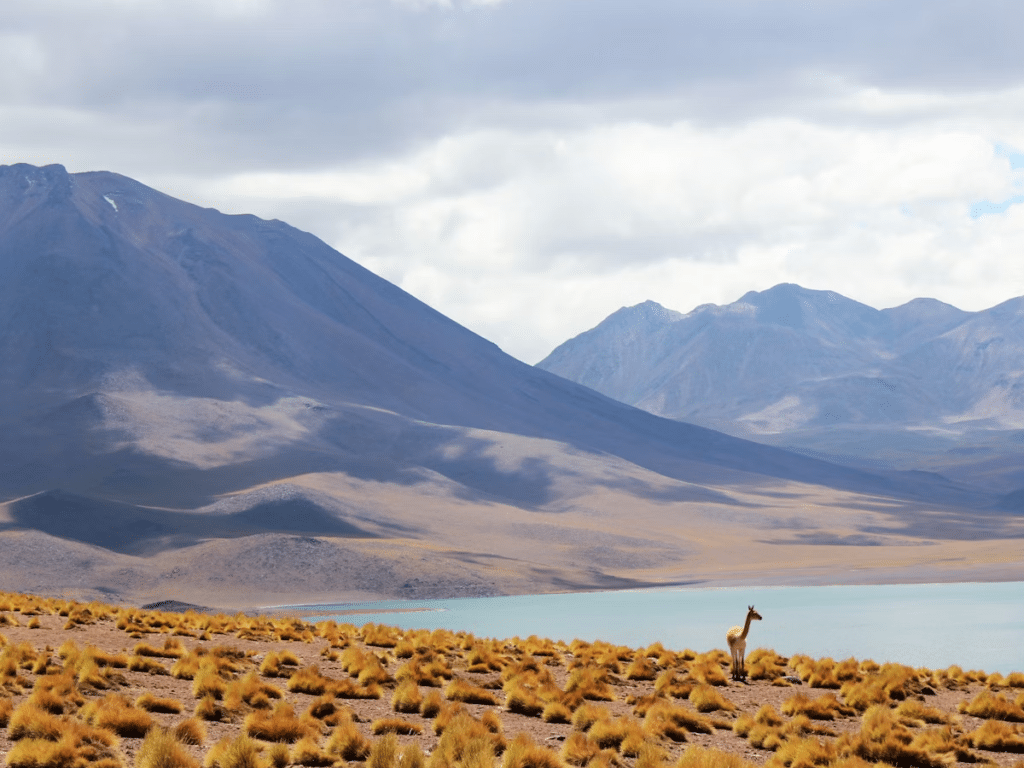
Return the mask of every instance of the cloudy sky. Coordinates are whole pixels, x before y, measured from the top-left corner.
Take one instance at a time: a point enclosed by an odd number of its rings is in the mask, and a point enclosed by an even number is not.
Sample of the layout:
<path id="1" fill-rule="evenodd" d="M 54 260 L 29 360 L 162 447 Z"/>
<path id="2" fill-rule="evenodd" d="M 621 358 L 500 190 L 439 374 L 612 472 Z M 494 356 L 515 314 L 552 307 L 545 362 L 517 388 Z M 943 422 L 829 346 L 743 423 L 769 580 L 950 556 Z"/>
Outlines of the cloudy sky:
<path id="1" fill-rule="evenodd" d="M 313 234 L 529 363 L 620 307 L 652 299 L 681 312 L 786 282 L 835 291 L 881 309 L 927 295 L 973 311 L 1024 294 L 1024 67 L 1019 41 L 1024 5 L 1014 1 L 866 0 L 136 0 L 11 0 L 0 24 L 0 162 L 63 163 L 70 171 L 113 170 L 197 204 L 284 220 Z"/>

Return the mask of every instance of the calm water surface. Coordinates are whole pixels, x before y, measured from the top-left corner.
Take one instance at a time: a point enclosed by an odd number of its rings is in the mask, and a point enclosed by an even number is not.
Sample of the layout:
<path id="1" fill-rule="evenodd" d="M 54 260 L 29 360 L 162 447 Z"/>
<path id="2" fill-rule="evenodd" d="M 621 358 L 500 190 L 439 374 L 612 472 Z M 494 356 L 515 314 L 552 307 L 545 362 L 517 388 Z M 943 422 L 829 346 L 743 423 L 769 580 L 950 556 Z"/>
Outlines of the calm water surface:
<path id="1" fill-rule="evenodd" d="M 748 639 L 748 651 L 763 645 L 787 656 L 797 652 L 840 659 L 852 657 L 939 668 L 957 664 L 965 668 L 999 672 L 1024 671 L 1024 582 L 806 587 L 753 587 L 710 589 L 677 588 L 627 591 L 327 605 L 303 607 L 313 621 L 329 619 L 358 626 L 371 621 L 405 628 L 465 630 L 481 637 L 538 636 L 564 640 L 602 640 L 639 648 L 659 640 L 668 648 L 702 651 L 725 647 L 725 631 L 745 618 L 747 605 L 754 604 L 765 620 L 753 623 Z M 339 610 L 366 609 L 366 614 L 338 615 Z M 376 613 L 385 609 L 414 609 L 418 612 Z"/>

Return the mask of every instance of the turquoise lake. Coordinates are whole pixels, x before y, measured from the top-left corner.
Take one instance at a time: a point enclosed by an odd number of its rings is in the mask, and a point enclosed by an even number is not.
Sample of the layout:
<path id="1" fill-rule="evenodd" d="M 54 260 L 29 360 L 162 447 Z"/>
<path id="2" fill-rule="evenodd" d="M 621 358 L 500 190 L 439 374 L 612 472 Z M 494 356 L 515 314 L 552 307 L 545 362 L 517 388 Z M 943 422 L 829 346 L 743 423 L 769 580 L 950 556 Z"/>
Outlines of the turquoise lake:
<path id="1" fill-rule="evenodd" d="M 804 653 L 817 657 L 871 659 L 939 669 L 956 663 L 966 669 L 981 669 L 990 672 L 1024 671 L 1024 582 L 923 584 L 808 587 L 751 587 L 712 589 L 670 588 L 646 590 L 303 606 L 301 611 L 312 621 L 329 619 L 358 626 L 370 622 L 412 628 L 464 630 L 481 637 L 538 636 L 564 640 L 602 640 L 638 648 L 659 641 L 671 649 L 690 648 L 698 652 L 724 647 L 727 628 L 743 622 L 748 604 L 754 604 L 765 620 L 753 623 L 748 639 L 748 652 L 762 645 L 783 654 Z M 367 611 L 363 613 L 338 615 L 349 610 Z M 378 613 L 389 609 L 415 612 Z"/>

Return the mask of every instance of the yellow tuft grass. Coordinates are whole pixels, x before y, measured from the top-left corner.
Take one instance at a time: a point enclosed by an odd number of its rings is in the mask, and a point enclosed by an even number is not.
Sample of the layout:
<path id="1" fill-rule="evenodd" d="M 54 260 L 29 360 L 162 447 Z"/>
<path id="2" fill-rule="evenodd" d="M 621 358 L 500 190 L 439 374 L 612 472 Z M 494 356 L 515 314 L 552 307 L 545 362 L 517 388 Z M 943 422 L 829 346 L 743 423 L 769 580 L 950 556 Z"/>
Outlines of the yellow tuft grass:
<path id="1" fill-rule="evenodd" d="M 375 720 L 371 725 L 371 732 L 375 735 L 390 733 L 405 735 L 418 735 L 422 733 L 423 729 L 421 725 L 399 718 L 389 717 Z"/>
<path id="2" fill-rule="evenodd" d="M 207 730 L 202 720 L 195 717 L 190 717 L 177 724 L 173 729 L 176 738 L 184 744 L 196 746 L 200 746 L 206 741 L 207 735 Z"/>
<path id="3" fill-rule="evenodd" d="M 160 728 L 152 728 L 146 735 L 141 744 L 135 760 L 135 768 L 199 768 L 199 763 L 188 751 L 173 731 Z"/>
<path id="4" fill-rule="evenodd" d="M 531 737 L 522 732 L 509 744 L 503 756 L 502 763 L 502 768 L 564 768 L 563 762 L 557 753 L 545 747 L 536 744 Z"/>
<path id="5" fill-rule="evenodd" d="M 89 702 L 80 712 L 82 719 L 98 728 L 109 730 L 120 736 L 136 738 L 142 737 L 155 724 L 152 716 L 146 711 L 135 706 L 128 700 L 119 694 L 109 694 L 101 699 Z"/>
<path id="6" fill-rule="evenodd" d="M 277 704 L 272 711 L 260 710 L 253 711 L 245 717 L 243 729 L 248 736 L 265 741 L 291 743 L 310 733 L 319 731 L 319 726 L 306 720 L 301 719 L 296 716 L 292 704 L 282 701 Z"/>
<path id="7" fill-rule="evenodd" d="M 344 719 L 332 732 L 325 748 L 327 753 L 349 762 L 365 760 L 369 755 L 371 746 L 370 742 L 358 729 L 350 719 Z"/>
<path id="8" fill-rule="evenodd" d="M 135 706 L 143 710 L 154 712 L 177 714 L 183 710 L 183 705 L 180 701 L 170 698 L 159 698 L 147 691 L 136 699 Z"/>
<path id="9" fill-rule="evenodd" d="M 258 742 L 242 733 L 234 739 L 226 736 L 216 743 L 207 755 L 203 763 L 204 768 L 266 768 L 268 764 L 262 754 L 264 747 Z"/>
<path id="10" fill-rule="evenodd" d="M 736 709 L 735 705 L 723 696 L 714 688 L 707 684 L 700 684 L 692 690 L 689 696 L 689 700 L 694 707 L 698 712 L 725 711 L 733 711 Z"/>
<path id="11" fill-rule="evenodd" d="M 976 717 L 988 719 L 995 719 L 1014 722 L 1024 722 L 1024 709 L 1018 704 L 1009 700 L 1001 694 L 994 694 L 984 689 L 972 701 L 961 703 L 958 708 L 960 712 Z"/>
<path id="12" fill-rule="evenodd" d="M 447 699 L 466 703 L 490 705 L 491 706 L 497 705 L 497 700 L 492 692 L 459 679 L 454 679 L 447 687 L 444 692 Z"/>
<path id="13" fill-rule="evenodd" d="M 800 692 L 785 701 L 782 706 L 782 713 L 788 716 L 803 714 L 813 719 L 820 720 L 833 720 L 838 716 L 849 716 L 854 714 L 856 710 L 842 704 L 831 694 L 826 694 L 813 700 Z"/>
<path id="14" fill-rule="evenodd" d="M 1016 728 L 998 720 L 988 720 L 978 728 L 967 735 L 967 739 L 974 748 L 991 751 L 1024 753 L 1024 735 Z"/>
<path id="15" fill-rule="evenodd" d="M 753 768 L 753 764 L 745 761 L 739 756 L 716 749 L 691 746 L 686 749 L 675 764 L 675 768 Z"/>

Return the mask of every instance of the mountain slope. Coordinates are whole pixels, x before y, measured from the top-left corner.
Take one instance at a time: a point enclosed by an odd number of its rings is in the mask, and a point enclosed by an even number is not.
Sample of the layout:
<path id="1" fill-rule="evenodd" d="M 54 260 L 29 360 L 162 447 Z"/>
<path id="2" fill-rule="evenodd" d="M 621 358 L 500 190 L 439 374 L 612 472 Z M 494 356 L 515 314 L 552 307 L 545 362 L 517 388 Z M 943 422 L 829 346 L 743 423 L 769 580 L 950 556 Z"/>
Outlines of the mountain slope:
<path id="1" fill-rule="evenodd" d="M 515 359 L 308 235 L 282 223 L 198 208 L 112 173 L 69 174 L 61 167 L 0 167 L 0 299 L 0 494 L 0 532 L 34 531 L 132 558 L 175 558 L 220 541 L 215 551 L 242 558 L 243 540 L 265 533 L 271 549 L 297 537 L 325 537 L 386 563 L 418 552 L 438 591 L 451 590 L 451 578 L 438 575 L 457 561 L 477 575 L 484 591 L 665 582 L 693 565 L 693 552 L 715 550 L 734 534 L 712 533 L 732 524 L 767 554 L 775 545 L 756 538 L 762 526 L 834 527 L 848 512 L 817 515 L 813 524 L 786 512 L 798 497 L 809 510 L 847 498 L 855 506 L 883 496 L 902 517 L 896 527 L 922 537 L 924 509 L 988 508 L 997 498 L 934 476 L 855 470 L 652 415 Z M 217 578 L 237 581 L 243 571 L 234 563 Z M 692 525 L 707 526 L 696 545 Z M 708 519 L 708 509 L 731 510 Z M 398 589 L 390 575 L 384 593 Z"/>
<path id="2" fill-rule="evenodd" d="M 561 345 L 537 366 L 659 415 L 701 424 L 744 437 L 857 460 L 894 458 L 893 466 L 927 465 L 936 455 L 952 449 L 1013 439 L 999 434 L 1024 429 L 1024 299 L 1015 299 L 982 312 L 968 313 L 931 299 L 918 299 L 896 308 L 879 311 L 832 293 L 783 284 L 762 292 L 750 292 L 727 306 L 703 305 L 684 315 L 666 312 L 650 302 L 616 312 L 595 328 Z M 639 319 L 653 313 L 668 319 L 654 326 Z"/>

